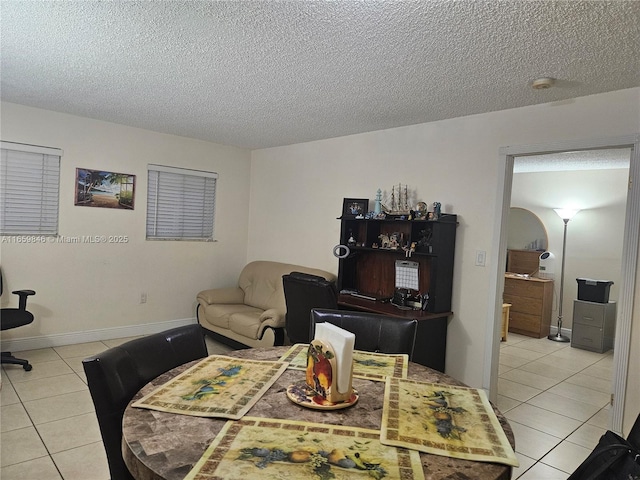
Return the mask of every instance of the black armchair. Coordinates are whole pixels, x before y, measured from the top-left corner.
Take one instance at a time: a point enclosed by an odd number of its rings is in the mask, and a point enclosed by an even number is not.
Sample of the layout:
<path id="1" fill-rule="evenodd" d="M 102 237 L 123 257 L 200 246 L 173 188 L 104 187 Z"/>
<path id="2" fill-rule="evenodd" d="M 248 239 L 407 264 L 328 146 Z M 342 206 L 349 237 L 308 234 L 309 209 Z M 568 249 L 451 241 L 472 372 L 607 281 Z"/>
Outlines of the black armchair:
<path id="1" fill-rule="evenodd" d="M 112 479 L 123 480 L 130 480 L 134 478 L 129 471 L 124 462 L 121 451 L 122 433 L 122 420 L 126 407 L 135 394 L 149 381 L 165 372 L 182 364 L 207 356 L 207 350 L 202 329 L 199 325 L 188 325 L 132 340 L 83 360 L 83 366 L 95 408 Z"/>
<path id="2" fill-rule="evenodd" d="M 26 310 L 27 301 L 27 297 L 31 295 L 35 295 L 36 292 L 32 290 L 19 290 L 11 292 L 19 296 L 19 304 L 18 308 L 2 308 L 0 311 L 0 327 L 2 331 L 19 327 L 32 323 L 34 319 L 33 314 Z M 26 372 L 32 370 L 32 366 L 27 360 L 17 358 L 10 352 L 1 352 L 1 363 L 21 365 Z M 2 273 L 0 270 L 0 296 L 3 292 Z"/>
<path id="3" fill-rule="evenodd" d="M 299 272 L 293 272 L 283 276 L 283 286 L 285 297 L 286 307 L 285 328 L 287 336 L 292 343 L 308 343 L 312 339 L 311 332 L 311 308 L 337 309 L 337 292 L 335 284 L 322 277 Z"/>
<path id="4" fill-rule="evenodd" d="M 313 309 L 311 314 L 313 326 L 312 337 L 315 332 L 315 323 L 328 322 L 355 334 L 355 349 L 374 352 L 408 354 L 411 361 L 415 346 L 417 327 L 417 320 L 389 317 L 382 315 L 364 312 L 339 310 Z"/>

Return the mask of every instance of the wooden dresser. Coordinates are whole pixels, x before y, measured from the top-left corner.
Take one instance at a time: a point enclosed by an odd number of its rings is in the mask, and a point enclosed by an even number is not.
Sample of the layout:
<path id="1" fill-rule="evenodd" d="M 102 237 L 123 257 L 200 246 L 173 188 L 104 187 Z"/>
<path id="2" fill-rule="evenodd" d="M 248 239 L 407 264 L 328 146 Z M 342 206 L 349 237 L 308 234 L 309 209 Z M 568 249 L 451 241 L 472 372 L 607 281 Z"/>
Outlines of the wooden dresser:
<path id="1" fill-rule="evenodd" d="M 519 276 L 511 273 L 506 273 L 503 297 L 503 302 L 511 304 L 508 331 L 537 338 L 542 338 L 550 334 L 553 292 L 553 280 Z"/>

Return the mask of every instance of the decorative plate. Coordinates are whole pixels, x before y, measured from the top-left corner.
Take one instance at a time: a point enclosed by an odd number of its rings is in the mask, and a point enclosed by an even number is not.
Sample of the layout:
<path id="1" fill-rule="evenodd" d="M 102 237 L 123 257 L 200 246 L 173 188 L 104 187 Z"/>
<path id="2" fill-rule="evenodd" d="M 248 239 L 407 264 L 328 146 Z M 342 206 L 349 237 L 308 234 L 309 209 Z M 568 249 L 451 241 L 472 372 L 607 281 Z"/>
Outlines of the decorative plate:
<path id="1" fill-rule="evenodd" d="M 286 391 L 287 397 L 293 402 L 307 408 L 321 410 L 335 410 L 349 407 L 355 404 L 359 398 L 358 392 L 354 389 L 352 394 L 348 401 L 337 403 L 333 403 L 328 401 L 319 395 L 305 383 L 301 382 L 289 386 Z"/>

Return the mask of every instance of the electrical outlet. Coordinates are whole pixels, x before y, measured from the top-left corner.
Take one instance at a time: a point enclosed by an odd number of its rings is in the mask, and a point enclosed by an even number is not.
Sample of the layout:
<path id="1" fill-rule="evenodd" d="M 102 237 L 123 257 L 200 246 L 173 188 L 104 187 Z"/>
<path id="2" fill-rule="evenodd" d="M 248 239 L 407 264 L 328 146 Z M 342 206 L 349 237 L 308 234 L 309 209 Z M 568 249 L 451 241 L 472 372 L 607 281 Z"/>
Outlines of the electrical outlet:
<path id="1" fill-rule="evenodd" d="M 147 294 L 146 292 L 142 292 L 140 296 L 140 304 L 145 304 L 147 301 Z"/>
<path id="2" fill-rule="evenodd" d="M 476 256 L 475 265 L 478 266 L 485 266 L 486 264 L 486 251 L 477 250 L 476 252 Z"/>

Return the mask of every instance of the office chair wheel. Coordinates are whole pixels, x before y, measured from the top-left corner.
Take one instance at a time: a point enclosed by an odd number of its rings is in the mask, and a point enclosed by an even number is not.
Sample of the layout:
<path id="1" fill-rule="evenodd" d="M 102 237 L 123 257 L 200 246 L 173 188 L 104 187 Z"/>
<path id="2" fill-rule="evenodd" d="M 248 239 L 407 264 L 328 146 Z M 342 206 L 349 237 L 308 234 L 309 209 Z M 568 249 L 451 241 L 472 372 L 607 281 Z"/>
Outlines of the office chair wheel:
<path id="1" fill-rule="evenodd" d="M 32 366 L 31 364 L 26 364 L 22 366 L 25 371 L 31 371 L 33 367 Z"/>

